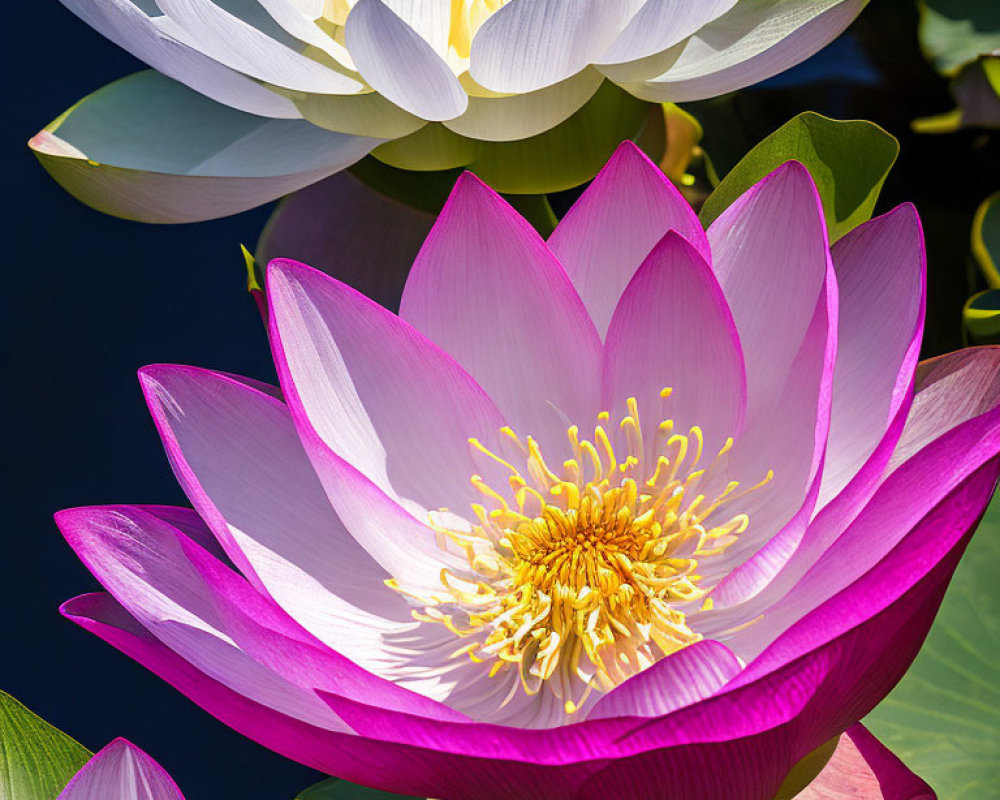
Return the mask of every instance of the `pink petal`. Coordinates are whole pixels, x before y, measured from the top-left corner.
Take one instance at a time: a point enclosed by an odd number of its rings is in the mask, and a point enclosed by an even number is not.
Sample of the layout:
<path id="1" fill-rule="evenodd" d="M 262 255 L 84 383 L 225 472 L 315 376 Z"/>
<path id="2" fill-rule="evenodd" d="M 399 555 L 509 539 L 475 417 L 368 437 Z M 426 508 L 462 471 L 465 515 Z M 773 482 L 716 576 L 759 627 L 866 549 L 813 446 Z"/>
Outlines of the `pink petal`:
<path id="1" fill-rule="evenodd" d="M 816 779 L 797 796 L 795 800 L 937 800 L 933 790 L 909 769 L 861 724 L 857 723 L 842 734 L 832 758 Z"/>
<path id="2" fill-rule="evenodd" d="M 397 714 L 377 725 L 378 708 L 366 707 L 369 722 L 352 718 L 352 726 L 367 726 L 364 742 L 331 732 L 319 737 L 313 728 L 291 726 L 280 714 L 262 718 L 260 708 L 210 685 L 186 666 L 149 654 L 149 644 L 104 623 L 82 622 L 149 664 L 221 719 L 284 753 L 347 778 L 399 792 L 446 797 L 471 793 L 492 800 L 520 796 L 544 785 L 552 800 L 597 800 L 616 790 L 628 796 L 659 796 L 666 773 L 684 793 L 675 795 L 705 800 L 768 800 L 797 760 L 855 722 L 898 680 L 926 631 L 963 544 L 990 495 L 998 467 L 993 462 L 959 487 L 884 564 L 856 585 L 856 593 L 815 613 L 774 655 L 748 676 L 747 671 L 717 696 L 637 726 L 624 720 L 598 720 L 548 731 L 527 731 L 488 725 L 460 725 Z M 782 657 L 805 644 L 811 647 L 793 661 Z"/>
<path id="3" fill-rule="evenodd" d="M 361 784 L 402 794 L 445 797 L 455 795 L 462 787 L 485 800 L 506 800 L 541 782 L 551 791 L 552 800 L 575 800 L 575 789 L 592 769 L 585 765 L 575 770 L 496 761 L 488 758 L 458 757 L 436 751 L 369 741 L 354 735 L 321 729 L 273 711 L 231 690 L 201 672 L 160 643 L 105 593 L 80 596 L 64 605 L 63 614 L 151 670 L 219 720 L 266 747 L 313 768 Z"/>
<path id="4" fill-rule="evenodd" d="M 881 484 L 904 462 L 937 438 L 942 438 L 959 425 L 995 407 L 1000 401 L 1000 348 L 972 348 L 923 362 L 917 368 L 918 388 L 908 420 L 905 404 L 894 419 L 889 432 L 852 482 L 812 520 L 800 544 L 779 573 L 762 591 L 747 602 L 733 608 L 728 622 L 724 619 L 713 621 L 711 630 L 716 633 L 734 620 L 756 617 L 784 596 L 831 547 L 844 532 Z M 764 633 L 755 627 L 745 631 L 749 637 Z"/>
<path id="5" fill-rule="evenodd" d="M 605 336 L 613 313 L 622 293 L 640 265 L 668 230 L 673 230 L 689 241 L 710 264 L 711 254 L 705 234 L 695 213 L 671 182 L 633 142 L 623 142 L 586 190 L 562 219 L 548 241 L 551 251 L 560 261 L 571 279 L 600 335 Z"/>
<path id="6" fill-rule="evenodd" d="M 491 396 L 514 429 L 521 435 L 531 434 L 550 447 L 563 446 L 565 428 L 570 424 L 588 425 L 597 415 L 601 345 L 598 335 L 566 273 L 533 228 L 482 182 L 467 172 L 459 180 L 412 269 L 401 300 L 401 316 L 451 354 Z"/>
<path id="7" fill-rule="evenodd" d="M 926 259 L 920 222 L 913 205 L 905 205 L 854 229 L 834 245 L 833 253 L 840 298 L 840 320 L 830 436 L 820 500 L 821 507 L 836 495 L 872 454 L 887 431 L 894 416 L 908 407 L 907 395 L 919 355 L 924 317 Z"/>
<path id="8" fill-rule="evenodd" d="M 780 634 L 778 641 L 789 639 L 789 625 L 801 630 L 803 615 L 815 608 L 814 616 L 820 616 L 822 608 L 848 605 L 850 609 L 836 626 L 828 624 L 810 629 L 811 639 L 832 635 L 837 628 L 864 613 L 871 600 L 851 605 L 851 598 L 857 596 L 866 583 L 886 582 L 887 564 L 904 557 L 899 555 L 921 545 L 931 534 L 928 530 L 935 519 L 942 525 L 940 546 L 956 540 L 975 525 L 986 504 L 979 505 L 979 494 L 973 493 L 974 500 L 960 502 L 950 499 L 983 481 L 975 476 L 989 472 L 991 461 L 1000 450 L 1000 408 L 996 408 L 945 433 L 889 476 L 859 515 L 828 548 L 787 595 L 768 609 L 760 621 L 738 632 L 726 642 L 739 655 L 749 661 Z M 928 556 L 899 568 L 899 582 L 911 581 L 929 568 Z M 944 558 L 940 552 L 931 548 L 934 560 Z M 813 645 L 800 644 L 802 651 Z"/>
<path id="9" fill-rule="evenodd" d="M 830 258 L 822 204 L 808 170 L 797 162 L 786 163 L 747 191 L 713 222 L 707 232 L 715 271 L 730 306 L 743 349 L 748 385 L 748 423 L 771 408 L 783 389 L 814 314 L 824 283 Z"/>
<path id="10" fill-rule="evenodd" d="M 322 641 L 333 642 L 340 638 L 340 626 L 355 620 L 375 629 L 410 621 L 405 603 L 382 584 L 388 576 L 354 540 L 335 513 L 303 449 L 286 407 L 278 400 L 229 377 L 200 369 L 162 365 L 144 368 L 140 377 L 149 405 L 177 478 L 236 566 L 260 589 L 264 589 Z"/>
<path id="11" fill-rule="evenodd" d="M 434 718 L 462 721 L 467 718 L 436 702 L 368 671 L 389 669 L 408 658 L 392 637 L 361 625 L 342 626 L 342 650 L 353 653 L 366 668 L 320 643 L 267 597 L 258 593 L 241 577 L 177 531 L 161 524 L 135 507 L 75 510 L 59 517 L 70 541 L 98 576 L 144 626 L 176 652 L 223 683 L 255 700 L 263 697 L 243 689 L 242 674 L 230 675 L 231 670 L 259 676 L 262 684 L 300 687 L 311 700 L 314 689 L 375 701 L 387 707 Z M 122 525 L 125 519 L 140 532 L 128 532 L 141 548 L 132 560 L 122 556 L 125 546 L 104 536 L 101 526 Z M 198 645 L 212 631 L 249 659 L 236 659 L 215 644 Z M 317 723 L 315 719 L 295 713 L 294 705 L 277 708 L 288 715 Z M 107 560 L 120 557 L 129 570 L 107 566 Z M 412 640 L 414 624 L 398 638 Z M 193 630 L 195 649 L 187 646 Z M 142 575 L 130 576 L 128 570 L 140 571 Z M 86 515 L 83 522 L 71 516 Z"/>
<path id="12" fill-rule="evenodd" d="M 215 558 L 233 568 L 229 558 L 213 533 L 196 511 L 190 508 L 156 505 L 134 505 L 133 507 L 160 519 L 178 530 Z"/>
<path id="13" fill-rule="evenodd" d="M 726 646 L 713 640 L 705 639 L 674 653 L 629 679 L 599 699 L 588 715 L 588 719 L 631 716 L 658 717 L 712 696 L 742 669 L 740 662 Z"/>
<path id="14" fill-rule="evenodd" d="M 889 465 L 892 471 L 935 439 L 971 418 L 990 410 L 1000 402 L 1000 346 L 969 348 L 940 356 L 920 363 L 916 371 L 916 392 L 911 410 Z"/>
<path id="15" fill-rule="evenodd" d="M 704 431 L 709 462 L 728 437 L 740 434 L 746 399 L 746 381 L 740 344 L 728 305 L 710 267 L 693 246 L 672 230 L 654 247 L 625 290 L 611 320 L 606 343 L 603 376 L 603 405 L 620 418 L 625 412 L 627 397 L 637 398 L 642 427 L 649 442 L 665 415 L 673 419 L 677 430 L 683 433 L 698 425 Z M 666 386 L 674 389 L 663 410 L 659 392 Z"/>
<path id="16" fill-rule="evenodd" d="M 729 461 L 728 479 L 741 480 L 744 485 L 752 485 L 770 470 L 774 471 L 773 480 L 747 497 L 739 509 L 750 516 L 750 527 L 711 567 L 727 576 L 712 594 L 717 609 L 743 602 L 764 588 L 795 553 L 805 533 L 818 497 L 829 427 L 832 387 L 836 355 L 837 298 L 835 281 L 831 265 L 811 323 L 786 379 L 786 384 L 773 407 L 756 418 L 737 441 Z"/>
<path id="17" fill-rule="evenodd" d="M 119 738 L 114 740 L 93 756 L 60 793 L 57 800 L 183 800 L 183 796 L 173 780 L 160 765 L 144 752 L 124 739 Z"/>
<path id="18" fill-rule="evenodd" d="M 343 723 L 317 703 L 315 696 L 259 664 L 232 642 L 203 576 L 185 556 L 182 534 L 158 519 L 128 507 L 75 508 L 57 513 L 56 521 L 71 547 L 91 572 L 139 622 L 168 647 L 223 684 L 275 710 L 326 728 L 343 729 Z"/>
<path id="19" fill-rule="evenodd" d="M 281 367 L 286 393 L 294 406 L 300 405 L 309 425 L 333 452 L 364 474 L 391 497 L 416 502 L 422 509 L 447 507 L 465 510 L 478 497 L 469 478 L 480 471 L 467 443 L 470 436 L 488 440 L 505 424 L 502 417 L 478 385 L 449 357 L 396 316 L 349 287 L 317 271 L 289 261 L 277 260 L 270 265 L 268 282 L 275 356 Z"/>

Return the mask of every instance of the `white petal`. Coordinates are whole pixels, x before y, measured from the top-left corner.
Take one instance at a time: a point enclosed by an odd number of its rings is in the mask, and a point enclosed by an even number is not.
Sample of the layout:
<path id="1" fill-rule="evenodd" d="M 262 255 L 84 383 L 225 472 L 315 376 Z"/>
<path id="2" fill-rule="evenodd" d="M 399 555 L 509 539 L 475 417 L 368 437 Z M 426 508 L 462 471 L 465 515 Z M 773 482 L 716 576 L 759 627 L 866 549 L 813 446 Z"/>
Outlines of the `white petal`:
<path id="1" fill-rule="evenodd" d="M 278 118 L 296 118 L 301 116 L 290 101 L 160 31 L 149 16 L 131 0 L 62 0 L 63 4 L 84 21 L 112 41 L 160 72 L 221 103 L 249 113 Z"/>
<path id="2" fill-rule="evenodd" d="M 334 94 L 350 94 L 363 90 L 363 85 L 353 78 L 333 70 L 305 56 L 246 21 L 230 13 L 209 0 L 157 0 L 166 15 L 155 20 L 160 29 L 179 41 L 244 74 L 283 87 L 299 91 Z"/>
<path id="3" fill-rule="evenodd" d="M 307 14 L 295 4 L 294 0 L 258 0 L 260 4 L 282 28 L 297 39 L 323 51 L 349 70 L 355 70 L 353 60 L 345 47 L 326 33 L 315 24 L 322 11 L 322 2 L 318 3 L 319 11 L 316 15 Z"/>
<path id="4" fill-rule="evenodd" d="M 703 26 L 730 10 L 739 0 L 699 0 L 695 2 L 688 0 L 647 0 L 611 46 L 595 63 L 600 64 L 612 64 L 632 61 L 650 56 L 675 45 L 696 32 Z"/>
<path id="5" fill-rule="evenodd" d="M 130 219 L 162 223 L 190 222 L 228 215 L 268 202 L 331 175 L 363 157 L 381 140 L 331 133 L 302 120 L 274 120 L 246 114 L 216 103 L 155 72 L 146 71 L 115 82 L 84 99 L 37 136 L 30 143 L 43 165 L 67 191 L 98 210 Z"/>
<path id="6" fill-rule="evenodd" d="M 629 64 L 601 68 L 606 75 L 640 98 L 654 102 L 683 102 L 714 96 L 759 82 L 806 59 L 838 36 L 860 12 L 868 0 L 764 0 L 753 3 L 741 3 L 687 40 L 650 58 Z"/>
<path id="7" fill-rule="evenodd" d="M 561 81 L 583 69 L 606 50 L 639 6 L 637 0 L 514 0 L 487 19 L 473 38 L 470 60 L 470 74 L 476 82 L 493 91 L 515 93 L 530 92 Z"/>
<path id="8" fill-rule="evenodd" d="M 438 121 L 458 117 L 467 108 L 467 95 L 449 66 L 427 41 L 380 0 L 360 0 L 350 13 L 345 28 L 346 43 L 360 72 L 371 86 L 397 105 L 426 120 Z"/>
<path id="9" fill-rule="evenodd" d="M 580 109 L 595 93 L 603 81 L 603 76 L 594 69 L 586 69 L 557 84 L 537 91 L 503 97 L 470 97 L 468 108 L 464 114 L 444 123 L 447 128 L 463 136 L 486 141 L 510 141 L 531 137 L 550 129 L 563 121 Z"/>
<path id="10" fill-rule="evenodd" d="M 377 92 L 372 91 L 360 94 L 346 95 L 298 94 L 293 97 L 293 102 L 304 118 L 314 124 L 331 131 L 362 136 L 377 137 L 381 139 L 395 139 L 405 137 L 426 125 L 426 121 L 402 109 Z"/>
<path id="11" fill-rule="evenodd" d="M 383 0 L 384 4 L 425 40 L 441 57 L 446 58 L 448 53 L 452 8 L 452 0 Z"/>

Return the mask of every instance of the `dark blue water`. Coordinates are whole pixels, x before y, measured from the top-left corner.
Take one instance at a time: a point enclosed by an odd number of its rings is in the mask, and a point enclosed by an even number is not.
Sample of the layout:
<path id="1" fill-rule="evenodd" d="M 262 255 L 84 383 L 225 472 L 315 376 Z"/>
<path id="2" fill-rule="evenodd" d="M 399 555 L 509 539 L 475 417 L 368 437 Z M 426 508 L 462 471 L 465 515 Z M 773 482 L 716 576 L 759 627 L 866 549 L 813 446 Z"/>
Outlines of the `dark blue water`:
<path id="1" fill-rule="evenodd" d="M 121 734 L 149 752 L 173 774 L 189 800 L 208 797 L 288 800 L 316 778 L 313 772 L 268 752 L 221 725 L 153 675 L 59 616 L 56 608 L 65 598 L 99 588 L 62 540 L 50 516 L 61 507 L 122 501 L 183 503 L 145 409 L 134 373 L 141 364 L 160 361 L 200 364 L 271 380 L 271 367 L 258 314 L 245 289 L 240 243 L 253 244 L 268 214 L 263 209 L 223 221 L 178 227 L 147 226 L 106 217 L 77 203 L 48 178 L 24 144 L 28 137 L 85 94 L 141 66 L 51 0 L 32 0 L 4 11 L 7 94 L 3 124 L 3 275 L 0 302 L 3 336 L 3 516 L 0 532 L 0 686 L 93 750 Z"/>

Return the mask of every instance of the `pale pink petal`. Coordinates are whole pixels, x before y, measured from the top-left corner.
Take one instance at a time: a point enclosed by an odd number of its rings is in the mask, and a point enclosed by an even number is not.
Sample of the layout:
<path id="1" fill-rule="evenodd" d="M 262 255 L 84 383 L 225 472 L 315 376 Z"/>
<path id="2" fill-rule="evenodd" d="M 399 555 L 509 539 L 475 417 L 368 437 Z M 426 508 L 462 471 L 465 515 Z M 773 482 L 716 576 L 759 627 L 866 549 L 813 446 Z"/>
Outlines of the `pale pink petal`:
<path id="1" fill-rule="evenodd" d="M 613 313 L 622 293 L 641 263 L 668 230 L 674 230 L 691 243 L 710 264 L 711 256 L 706 236 L 694 211 L 676 188 L 633 142 L 624 142 L 581 196 L 561 220 L 548 240 L 551 251 L 560 260 L 586 307 L 600 335 L 604 338 Z"/>
<path id="2" fill-rule="evenodd" d="M 832 758 L 813 782 L 796 796 L 796 800 L 937 800 L 933 790 L 909 769 L 861 724 L 857 723 L 841 735 Z"/>
<path id="3" fill-rule="evenodd" d="M 453 360 L 404 321 L 341 282 L 298 263 L 277 259 L 269 267 L 268 285 L 274 353 L 289 402 L 301 409 L 308 425 L 332 452 L 366 476 L 381 490 L 426 522 L 426 510 L 447 507 L 463 514 L 479 497 L 469 479 L 481 471 L 467 443 L 471 436 L 489 443 L 505 422 L 484 392 Z"/>
<path id="4" fill-rule="evenodd" d="M 567 275 L 535 230 L 498 195 L 468 172 L 461 177 L 411 270 L 401 301 L 401 316 L 453 356 L 486 390 L 517 433 L 533 435 L 553 448 L 563 446 L 565 428 L 571 424 L 587 425 L 597 416 L 601 349 L 599 337 Z"/>
<path id="5" fill-rule="evenodd" d="M 718 608 L 741 603 L 763 589 L 795 552 L 805 534 L 818 497 L 829 428 L 833 378 L 836 358 L 837 295 L 832 266 L 828 264 L 826 281 L 805 337 L 786 377 L 786 383 L 773 405 L 747 424 L 746 432 L 738 439 L 727 461 L 726 480 L 739 480 L 743 486 L 752 486 L 773 470 L 772 480 L 752 493 L 735 510 L 749 515 L 749 529 L 706 569 L 706 574 L 726 576 L 712 594 Z"/>
<path id="6" fill-rule="evenodd" d="M 714 269 L 730 305 L 743 349 L 748 385 L 748 423 L 772 407 L 788 378 L 790 370 L 812 320 L 823 287 L 830 258 L 822 204 L 808 170 L 797 162 L 788 162 L 747 191 L 713 222 L 708 231 Z"/>
<path id="7" fill-rule="evenodd" d="M 114 740 L 93 756 L 59 794 L 57 800 L 184 800 L 183 795 L 166 771 L 147 754 L 126 740 L 119 738 Z"/>
<path id="8" fill-rule="evenodd" d="M 264 589 L 316 636 L 327 642 L 339 641 L 343 625 L 358 621 L 374 630 L 410 621 L 407 608 L 400 598 L 383 585 L 388 575 L 356 542 L 336 515 L 307 457 L 286 407 L 278 400 L 228 376 L 192 368 L 169 366 L 146 367 L 140 375 L 144 391 L 177 478 L 232 560 L 257 586 Z"/>
<path id="9" fill-rule="evenodd" d="M 1000 401 L 1000 346 L 970 348 L 943 355 L 920 363 L 916 371 L 916 392 L 911 410 L 889 465 L 889 471 L 894 470 L 928 444 L 948 431 L 970 419 L 991 409 Z"/>
<path id="10" fill-rule="evenodd" d="M 343 723 L 330 713 L 311 691 L 299 687 L 268 669 L 243 652 L 228 635 L 203 576 L 185 556 L 180 533 L 155 517 L 127 507 L 95 507 L 60 511 L 55 518 L 66 539 L 83 562 L 130 614 L 169 648 L 224 685 L 279 712 L 330 730 L 344 729 Z"/>
<path id="11" fill-rule="evenodd" d="M 857 476 L 837 498 L 822 509 L 810 523 L 798 547 L 778 574 L 755 596 L 712 622 L 711 632 L 717 633 L 748 618 L 755 618 L 783 597 L 831 547 L 849 526 L 880 485 L 902 464 L 931 442 L 971 419 L 995 407 L 1000 400 L 1000 347 L 966 349 L 922 363 L 917 367 L 917 395 L 908 419 L 898 413 L 890 431 Z"/>
<path id="12" fill-rule="evenodd" d="M 603 381 L 603 406 L 620 419 L 626 412 L 626 398 L 636 397 L 646 441 L 652 444 L 657 427 L 664 418 L 672 419 L 679 434 L 698 426 L 703 431 L 708 459 L 721 448 L 727 438 L 740 435 L 746 400 L 746 381 L 741 350 L 730 310 L 709 265 L 687 240 L 671 231 L 654 247 L 625 290 L 610 323 L 605 350 Z M 673 393 L 665 403 L 659 398 L 663 387 L 672 387 Z"/>
<path id="13" fill-rule="evenodd" d="M 864 577 L 880 574 L 879 564 L 898 546 L 902 547 L 915 526 L 924 525 L 935 514 L 951 513 L 957 520 L 963 515 L 977 517 L 983 509 L 967 507 L 948 508 L 945 502 L 950 493 L 958 491 L 975 471 L 982 469 L 1000 451 L 1000 411 L 995 409 L 965 422 L 933 441 L 914 458 L 908 460 L 888 477 L 862 512 L 813 564 L 798 583 L 764 613 L 758 621 L 723 640 L 742 658 L 750 660 L 807 613 L 835 597 L 845 598 L 856 590 L 847 588 Z M 816 629 L 815 636 L 827 635 L 825 630 Z"/>
<path id="14" fill-rule="evenodd" d="M 599 699 L 588 715 L 588 719 L 635 716 L 659 717 L 713 695 L 738 673 L 742 667 L 739 661 L 725 645 L 710 639 L 705 639 L 676 652 L 629 679 Z"/>
<path id="15" fill-rule="evenodd" d="M 920 221 L 912 205 L 905 205 L 856 228 L 836 243 L 832 250 L 840 298 L 838 352 L 829 443 L 819 503 L 821 507 L 843 489 L 878 446 L 896 414 L 904 413 L 922 338 L 925 294 L 925 255 Z"/>

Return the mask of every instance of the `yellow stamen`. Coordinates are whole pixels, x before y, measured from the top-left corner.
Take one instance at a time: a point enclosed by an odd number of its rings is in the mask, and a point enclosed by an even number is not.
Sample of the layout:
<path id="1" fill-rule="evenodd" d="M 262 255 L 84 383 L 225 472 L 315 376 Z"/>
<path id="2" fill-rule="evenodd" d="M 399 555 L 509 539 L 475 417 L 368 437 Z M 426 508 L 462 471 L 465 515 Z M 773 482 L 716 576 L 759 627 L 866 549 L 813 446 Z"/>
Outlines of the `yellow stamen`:
<path id="1" fill-rule="evenodd" d="M 611 428 L 609 412 L 600 412 L 591 440 L 581 439 L 576 425 L 567 430 L 568 456 L 558 474 L 547 463 L 535 438 L 520 439 L 509 427 L 499 433 L 524 459 L 523 470 L 470 437 L 471 449 L 509 471 L 510 495 L 489 485 L 477 474 L 470 480 L 485 501 L 472 507 L 477 524 L 466 530 L 451 529 L 430 521 L 443 543 L 454 542 L 467 557 L 469 569 L 441 571 L 442 594 L 421 598 L 390 580 L 389 585 L 423 604 L 413 617 L 440 624 L 456 636 L 471 640 L 453 653 L 488 665 L 491 677 L 512 670 L 525 694 L 535 694 L 547 684 L 571 714 L 584 705 L 593 689 L 606 691 L 663 657 L 703 638 L 688 624 L 687 613 L 713 611 L 713 603 L 699 569 L 701 562 L 726 550 L 751 524 L 747 513 L 722 513 L 723 509 L 769 483 L 774 473 L 740 492 L 741 483 L 731 480 L 721 489 L 698 491 L 734 442 L 728 438 L 710 465 L 699 467 L 706 439 L 697 425 L 686 434 L 676 433 L 671 419 L 659 423 L 652 447 L 643 439 L 637 402 L 629 397 L 621 424 Z M 612 441 L 607 430 L 620 431 L 619 445 Z M 660 395 L 666 402 L 672 391 L 665 388 Z"/>

